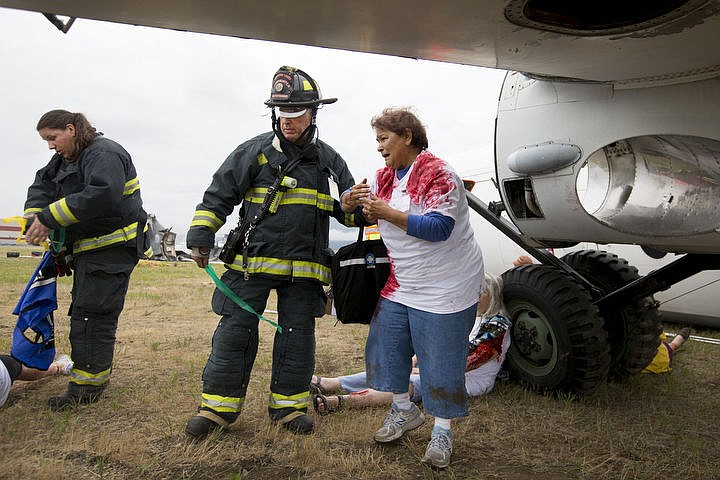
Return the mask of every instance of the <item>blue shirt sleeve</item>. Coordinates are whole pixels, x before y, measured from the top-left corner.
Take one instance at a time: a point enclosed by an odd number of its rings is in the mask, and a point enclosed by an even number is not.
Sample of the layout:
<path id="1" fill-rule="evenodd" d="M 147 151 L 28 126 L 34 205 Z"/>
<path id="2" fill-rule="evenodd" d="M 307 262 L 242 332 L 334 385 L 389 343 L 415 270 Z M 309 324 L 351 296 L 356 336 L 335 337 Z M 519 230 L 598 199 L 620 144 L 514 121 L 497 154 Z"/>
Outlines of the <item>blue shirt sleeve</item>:
<path id="1" fill-rule="evenodd" d="M 418 238 L 434 242 L 447 240 L 452 232 L 455 224 L 455 219 L 436 212 L 430 212 L 423 215 L 416 215 L 412 214 L 408 215 L 407 226 L 407 233 Z"/>

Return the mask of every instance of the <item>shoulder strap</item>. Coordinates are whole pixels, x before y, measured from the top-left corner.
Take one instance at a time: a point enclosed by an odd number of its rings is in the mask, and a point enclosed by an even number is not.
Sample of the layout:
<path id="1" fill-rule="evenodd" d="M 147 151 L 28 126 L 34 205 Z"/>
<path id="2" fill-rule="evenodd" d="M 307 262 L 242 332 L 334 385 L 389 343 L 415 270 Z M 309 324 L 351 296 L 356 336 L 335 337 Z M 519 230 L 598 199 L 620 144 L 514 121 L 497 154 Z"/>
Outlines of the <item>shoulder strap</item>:
<path id="1" fill-rule="evenodd" d="M 282 164 L 278 170 L 278 176 L 282 175 L 287 174 L 299 164 L 302 159 L 302 156 L 298 156 L 290 160 L 285 164 L 285 168 L 283 170 L 282 166 Z"/>
<path id="2" fill-rule="evenodd" d="M 298 155 L 287 162 L 284 169 L 281 164 L 276 170 L 276 178 L 272 185 L 267 191 L 259 211 L 251 221 L 244 233 L 242 252 L 243 257 L 242 266 L 246 280 L 248 277 L 248 249 L 251 237 L 257 227 L 270 211 L 270 207 L 275 201 L 276 197 L 286 189 L 282 184 L 283 177 L 298 165 L 302 159 L 302 155 Z"/>

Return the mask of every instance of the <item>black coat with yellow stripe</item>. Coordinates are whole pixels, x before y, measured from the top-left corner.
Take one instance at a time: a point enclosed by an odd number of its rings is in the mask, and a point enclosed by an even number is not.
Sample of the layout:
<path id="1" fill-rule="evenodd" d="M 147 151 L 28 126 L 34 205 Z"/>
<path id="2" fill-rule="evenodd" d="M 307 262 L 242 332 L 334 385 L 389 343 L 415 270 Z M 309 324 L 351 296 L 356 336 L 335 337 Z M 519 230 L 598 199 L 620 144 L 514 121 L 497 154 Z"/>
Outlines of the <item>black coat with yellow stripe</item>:
<path id="1" fill-rule="evenodd" d="M 54 155 L 48 164 L 36 173 L 35 180 L 29 188 L 25 208 L 25 214 L 35 214 L 42 223 L 53 230 L 65 229 L 67 233 L 66 244 L 82 242 L 83 248 L 77 248 L 75 254 L 124 244 L 137 245 L 137 229 L 144 227 L 146 215 L 143 209 L 138 177 L 130 155 L 120 144 L 99 135 L 91 144 L 81 151 L 77 157 L 70 162 L 58 154 Z"/>
<path id="2" fill-rule="evenodd" d="M 266 276 L 316 280 L 327 284 L 329 280 L 329 260 L 328 253 L 329 219 L 332 215 L 342 224 L 349 226 L 361 225 L 359 216 L 342 212 L 339 202 L 331 195 L 330 183 L 334 181 L 340 194 L 355 183 L 342 157 L 326 143 L 316 139 L 317 155 L 304 159 L 287 174 L 297 181 L 297 185 L 284 191 L 276 212 L 268 215 L 259 223 L 251 238 L 248 250 L 250 262 L 249 273 Z M 236 205 L 241 205 L 242 231 L 246 230 L 253 218 L 259 211 L 266 193 L 277 177 L 277 166 L 284 165 L 288 158 L 279 148 L 273 132 L 267 132 L 247 141 L 236 148 L 217 170 L 196 211 L 187 236 L 187 247 L 213 247 L 216 230 L 224 225 Z M 230 269 L 242 270 L 242 253 L 239 248 L 235 263 L 227 265 Z"/>

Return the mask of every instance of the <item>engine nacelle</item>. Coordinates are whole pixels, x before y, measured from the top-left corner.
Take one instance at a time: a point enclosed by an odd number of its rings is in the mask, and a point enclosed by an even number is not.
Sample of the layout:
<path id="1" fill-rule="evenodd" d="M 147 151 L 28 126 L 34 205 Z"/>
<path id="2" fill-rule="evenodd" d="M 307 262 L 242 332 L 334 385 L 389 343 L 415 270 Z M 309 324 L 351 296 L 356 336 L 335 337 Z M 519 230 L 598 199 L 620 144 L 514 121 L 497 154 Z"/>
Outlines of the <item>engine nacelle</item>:
<path id="1" fill-rule="evenodd" d="M 609 83 L 593 83 L 531 78 L 517 72 L 508 72 L 502 89 L 496 127 L 496 169 L 501 196 L 511 220 L 537 246 L 566 246 L 585 241 L 604 243 L 638 244 L 664 251 L 696 253 L 720 253 L 720 109 L 711 106 L 720 105 L 720 79 L 715 78 L 689 83 L 632 88 L 617 88 Z"/>

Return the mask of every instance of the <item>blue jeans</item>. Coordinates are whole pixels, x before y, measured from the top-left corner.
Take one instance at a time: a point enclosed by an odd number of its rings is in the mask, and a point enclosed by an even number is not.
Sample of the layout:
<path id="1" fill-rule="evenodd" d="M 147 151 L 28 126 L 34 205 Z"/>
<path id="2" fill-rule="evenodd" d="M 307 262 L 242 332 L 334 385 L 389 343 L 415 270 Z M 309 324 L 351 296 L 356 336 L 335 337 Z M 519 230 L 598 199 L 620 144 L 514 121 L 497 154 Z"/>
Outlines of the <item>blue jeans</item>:
<path id="1" fill-rule="evenodd" d="M 476 305 L 452 314 L 436 314 L 412 308 L 380 297 L 371 325 L 366 345 L 366 366 L 368 385 L 375 390 L 403 393 L 408 391 L 413 354 L 417 354 L 421 380 L 421 394 L 425 411 L 431 415 L 443 418 L 456 418 L 468 415 L 467 396 L 465 386 L 465 370 L 468 347 L 468 337 L 475 319 Z"/>

